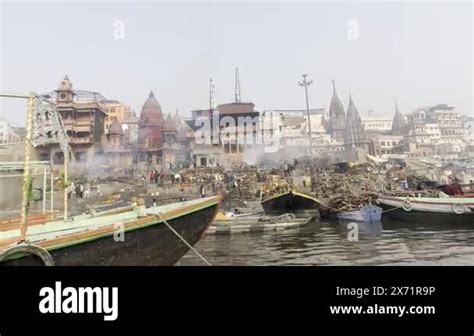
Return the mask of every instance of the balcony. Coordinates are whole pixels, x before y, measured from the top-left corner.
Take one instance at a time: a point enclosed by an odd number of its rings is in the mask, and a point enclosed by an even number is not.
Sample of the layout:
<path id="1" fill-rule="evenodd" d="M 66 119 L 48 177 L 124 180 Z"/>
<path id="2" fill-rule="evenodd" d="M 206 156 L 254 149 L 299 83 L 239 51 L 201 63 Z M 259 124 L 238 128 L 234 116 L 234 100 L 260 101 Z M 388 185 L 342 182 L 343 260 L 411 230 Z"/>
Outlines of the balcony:
<path id="1" fill-rule="evenodd" d="M 92 137 L 83 137 L 79 138 L 77 137 L 73 137 L 69 139 L 72 144 L 89 144 L 93 142 Z"/>

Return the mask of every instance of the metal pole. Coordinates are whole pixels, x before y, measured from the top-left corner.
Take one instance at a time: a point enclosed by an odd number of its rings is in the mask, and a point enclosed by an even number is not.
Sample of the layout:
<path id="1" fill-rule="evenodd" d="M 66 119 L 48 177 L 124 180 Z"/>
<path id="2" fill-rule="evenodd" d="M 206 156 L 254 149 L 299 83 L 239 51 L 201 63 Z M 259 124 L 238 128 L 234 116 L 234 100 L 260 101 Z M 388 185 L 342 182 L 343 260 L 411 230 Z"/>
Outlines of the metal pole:
<path id="1" fill-rule="evenodd" d="M 30 179 L 30 159 L 32 143 L 32 126 L 33 112 L 35 108 L 35 97 L 32 93 L 28 98 L 27 117 L 26 129 L 25 148 L 25 156 L 24 171 L 22 191 L 22 203 L 21 214 L 20 237 L 20 241 L 25 241 L 27 229 L 29 201 L 30 197 L 29 193 Z"/>
<path id="2" fill-rule="evenodd" d="M 308 95 L 307 86 L 311 85 L 313 80 L 307 81 L 307 74 L 303 74 L 303 82 L 299 83 L 300 86 L 304 86 L 305 90 L 306 106 L 307 115 L 308 123 L 308 129 L 309 135 L 308 133 L 309 141 L 310 153 L 310 157 L 314 156 L 313 155 L 312 140 L 312 135 L 310 118 L 309 105 Z"/>
<path id="3" fill-rule="evenodd" d="M 47 177 L 46 170 L 46 166 L 44 166 L 43 173 L 43 201 L 42 214 L 45 214 L 46 212 L 46 181 Z"/>
<path id="4" fill-rule="evenodd" d="M 13 94 L 0 94 L 0 97 L 11 98 L 23 98 L 30 99 L 31 95 L 27 95 Z"/>
<path id="5" fill-rule="evenodd" d="M 50 208 L 50 212 L 53 213 L 54 211 L 54 176 L 52 168 L 50 168 L 50 203 L 51 201 Z"/>

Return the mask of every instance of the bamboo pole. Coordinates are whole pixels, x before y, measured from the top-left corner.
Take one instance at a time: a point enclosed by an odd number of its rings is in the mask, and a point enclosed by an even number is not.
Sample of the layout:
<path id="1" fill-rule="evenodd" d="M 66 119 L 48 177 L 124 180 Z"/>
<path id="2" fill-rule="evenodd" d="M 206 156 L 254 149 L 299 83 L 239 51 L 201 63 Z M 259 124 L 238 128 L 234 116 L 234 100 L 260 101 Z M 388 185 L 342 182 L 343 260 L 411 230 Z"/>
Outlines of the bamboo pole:
<path id="1" fill-rule="evenodd" d="M 46 170 L 46 166 L 44 166 L 43 171 L 43 199 L 42 210 L 42 214 L 45 214 L 46 212 L 46 187 L 47 177 Z"/>
<path id="2" fill-rule="evenodd" d="M 20 227 L 20 241 L 25 241 L 26 239 L 27 226 L 28 218 L 28 210 L 30 198 L 29 191 L 30 193 L 30 159 L 32 143 L 32 126 L 33 112 L 35 108 L 35 96 L 31 93 L 28 98 L 27 113 L 26 133 L 25 146 L 25 155 L 24 170 L 22 192 L 21 224 Z"/>
<path id="3" fill-rule="evenodd" d="M 66 150 L 64 152 L 64 218 L 65 222 L 67 220 L 68 212 L 68 188 L 69 190 L 68 181 L 68 172 L 69 154 L 69 150 L 68 146 L 66 146 Z"/>
<path id="4" fill-rule="evenodd" d="M 50 212 L 53 213 L 54 211 L 54 174 L 52 169 L 50 166 L 50 203 L 51 201 L 50 208 Z"/>

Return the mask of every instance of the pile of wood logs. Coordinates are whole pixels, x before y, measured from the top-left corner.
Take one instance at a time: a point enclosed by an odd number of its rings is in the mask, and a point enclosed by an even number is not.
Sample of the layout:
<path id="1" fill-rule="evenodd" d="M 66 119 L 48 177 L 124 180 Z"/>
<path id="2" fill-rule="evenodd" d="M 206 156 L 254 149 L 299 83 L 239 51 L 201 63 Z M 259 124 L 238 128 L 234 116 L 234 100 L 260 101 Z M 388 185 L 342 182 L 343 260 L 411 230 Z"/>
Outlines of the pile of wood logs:
<path id="1" fill-rule="evenodd" d="M 357 175 L 330 173 L 324 172 L 312 177 L 312 193 L 318 198 L 322 199 L 332 210 L 345 211 L 356 209 L 375 201 L 379 192 L 384 188 L 385 184 L 384 180 L 378 175 L 370 173 L 366 173 Z"/>

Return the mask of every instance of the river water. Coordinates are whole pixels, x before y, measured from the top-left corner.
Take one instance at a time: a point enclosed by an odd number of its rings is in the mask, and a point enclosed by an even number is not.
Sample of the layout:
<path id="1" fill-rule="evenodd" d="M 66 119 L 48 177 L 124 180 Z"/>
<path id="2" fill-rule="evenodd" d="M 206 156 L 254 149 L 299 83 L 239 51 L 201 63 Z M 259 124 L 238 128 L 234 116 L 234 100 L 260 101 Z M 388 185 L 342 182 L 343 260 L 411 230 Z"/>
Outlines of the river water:
<path id="1" fill-rule="evenodd" d="M 196 248 L 212 265 L 335 265 L 474 265 L 474 223 L 467 223 L 453 227 L 447 223 L 442 225 L 432 225 L 428 223 L 409 223 L 390 221 L 374 224 L 359 223 L 356 227 L 346 222 L 318 220 L 300 228 L 281 231 L 225 235 L 206 235 L 196 244 Z M 200 265 L 205 264 L 190 250 L 177 264 L 181 266 Z"/>

